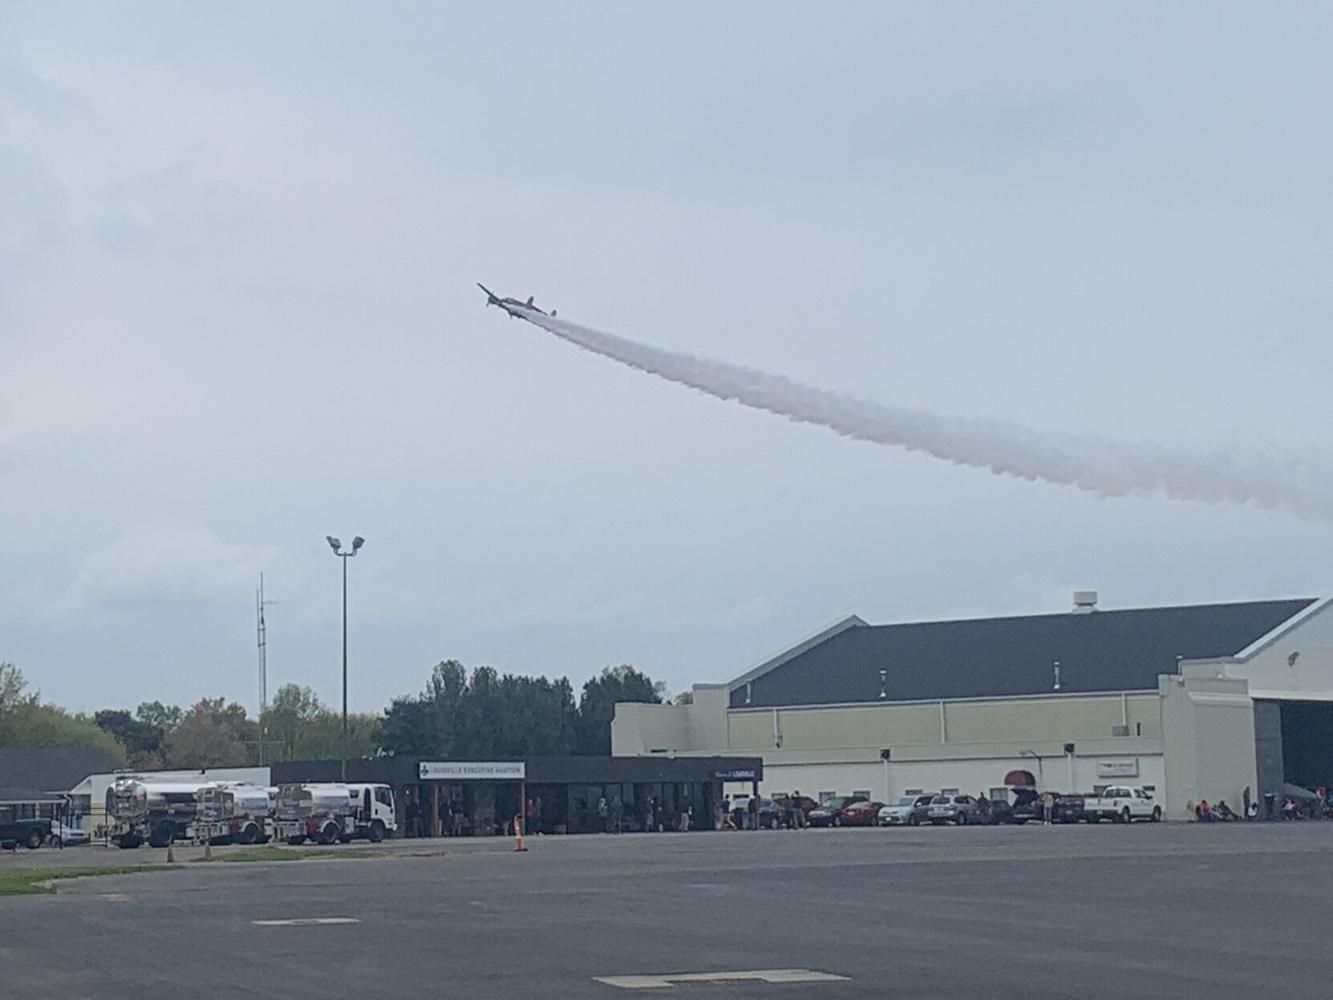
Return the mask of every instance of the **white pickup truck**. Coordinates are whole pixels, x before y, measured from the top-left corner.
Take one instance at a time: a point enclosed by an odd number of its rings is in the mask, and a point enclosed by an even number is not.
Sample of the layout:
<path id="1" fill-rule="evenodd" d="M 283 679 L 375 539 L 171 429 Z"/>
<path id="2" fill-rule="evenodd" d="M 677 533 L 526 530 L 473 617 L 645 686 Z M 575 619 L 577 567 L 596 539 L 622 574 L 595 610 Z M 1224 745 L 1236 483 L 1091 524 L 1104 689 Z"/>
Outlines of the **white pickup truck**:
<path id="1" fill-rule="evenodd" d="M 1109 786 L 1098 796 L 1086 796 L 1084 800 L 1084 815 L 1089 824 L 1107 818 L 1114 822 L 1128 823 L 1136 819 L 1145 819 L 1156 823 L 1162 818 L 1162 809 L 1154 800 L 1151 794 L 1140 787 L 1120 786 Z"/>

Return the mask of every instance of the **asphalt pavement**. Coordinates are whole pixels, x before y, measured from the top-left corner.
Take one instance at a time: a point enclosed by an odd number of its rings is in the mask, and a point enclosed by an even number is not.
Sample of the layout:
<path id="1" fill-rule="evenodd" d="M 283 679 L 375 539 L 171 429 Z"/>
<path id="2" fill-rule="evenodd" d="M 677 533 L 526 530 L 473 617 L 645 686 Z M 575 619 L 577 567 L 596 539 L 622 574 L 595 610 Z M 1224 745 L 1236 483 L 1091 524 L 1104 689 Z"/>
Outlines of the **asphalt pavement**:
<path id="1" fill-rule="evenodd" d="M 1333 823 L 1287 823 L 752 832 L 529 838 L 527 853 L 514 853 L 506 840 L 428 843 L 445 854 L 417 856 L 422 843 L 401 842 L 372 857 L 284 863 L 183 865 L 174 870 L 64 882 L 56 895 L 0 898 L 0 996 L 115 999 L 146 996 L 287 997 L 501 996 L 506 998 L 670 996 L 752 998 L 883 996 L 925 998 L 1229 998 L 1327 996 L 1333 989 L 1328 931 L 1333 913 Z"/>

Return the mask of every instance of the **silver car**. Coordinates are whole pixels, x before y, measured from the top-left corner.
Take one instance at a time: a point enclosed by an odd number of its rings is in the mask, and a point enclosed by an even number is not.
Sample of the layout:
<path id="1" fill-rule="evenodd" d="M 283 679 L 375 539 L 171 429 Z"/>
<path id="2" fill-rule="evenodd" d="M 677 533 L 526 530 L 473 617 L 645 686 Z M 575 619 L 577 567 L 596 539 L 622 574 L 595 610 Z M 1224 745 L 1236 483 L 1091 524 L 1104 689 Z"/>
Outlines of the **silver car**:
<path id="1" fill-rule="evenodd" d="M 937 795 L 931 801 L 927 817 L 933 825 L 943 825 L 947 823 L 953 823 L 959 826 L 984 822 L 984 818 L 979 803 L 974 797 L 967 795 Z"/>
<path id="2" fill-rule="evenodd" d="M 881 808 L 877 816 L 877 825 L 882 826 L 906 825 L 915 826 L 927 818 L 930 804 L 934 796 L 928 794 L 903 796 Z"/>

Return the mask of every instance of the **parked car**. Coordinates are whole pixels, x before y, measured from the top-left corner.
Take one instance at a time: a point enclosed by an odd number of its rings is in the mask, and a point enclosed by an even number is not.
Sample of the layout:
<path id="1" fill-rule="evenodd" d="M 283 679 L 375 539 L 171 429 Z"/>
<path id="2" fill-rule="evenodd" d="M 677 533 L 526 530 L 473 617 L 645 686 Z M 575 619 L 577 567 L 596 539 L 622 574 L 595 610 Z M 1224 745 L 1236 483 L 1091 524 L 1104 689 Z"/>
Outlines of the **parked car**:
<path id="1" fill-rule="evenodd" d="M 927 819 L 930 803 L 934 796 L 930 794 L 904 796 L 881 807 L 877 815 L 877 825 L 884 826 L 904 825 L 916 826 Z"/>
<path id="2" fill-rule="evenodd" d="M 0 847 L 12 849 L 19 845 L 32 849 L 40 848 L 47 840 L 50 830 L 50 821 L 46 819 L 29 819 L 0 822 Z"/>
<path id="3" fill-rule="evenodd" d="M 1090 824 L 1104 818 L 1117 822 L 1128 823 L 1135 819 L 1145 819 L 1155 822 L 1160 821 L 1162 814 L 1161 807 L 1154 800 L 1151 794 L 1141 787 L 1111 786 L 1105 789 L 1100 796 L 1089 796 L 1084 799 L 1084 816 Z"/>
<path id="4" fill-rule="evenodd" d="M 842 826 L 842 814 L 847 807 L 860 802 L 868 801 L 865 796 L 836 796 L 826 800 L 818 807 L 810 812 L 807 816 L 808 825 L 813 827 L 834 826 Z"/>
<path id="5" fill-rule="evenodd" d="M 65 825 L 56 820 L 52 820 L 50 824 L 51 836 L 60 840 L 67 846 L 86 843 L 90 840 L 88 832 L 80 827 Z"/>
<path id="6" fill-rule="evenodd" d="M 1044 822 L 1044 799 L 1047 794 L 1052 796 L 1052 821 L 1059 823 L 1078 822 L 1084 818 L 1084 797 L 1076 794 L 1064 794 L 1051 791 L 1043 792 L 1029 786 L 1011 788 L 1012 803 L 1002 803 L 999 799 L 992 802 L 994 822 L 1021 824 L 1031 821 Z"/>
<path id="7" fill-rule="evenodd" d="M 840 817 L 840 826 L 873 826 L 876 822 L 879 810 L 883 807 L 883 803 L 871 800 L 852 803 L 844 808 Z"/>
<path id="8" fill-rule="evenodd" d="M 780 795 L 761 800 L 759 812 L 759 824 L 762 829 L 777 829 L 783 825 L 793 823 L 792 815 L 794 810 L 799 809 L 804 816 L 819 805 L 814 800 L 805 796 Z"/>
<path id="9" fill-rule="evenodd" d="M 928 812 L 929 821 L 935 825 L 943 825 L 947 823 L 953 823 L 959 826 L 971 824 L 981 824 L 989 821 L 989 810 L 983 810 L 977 799 L 969 795 L 938 795 L 931 799 Z"/>

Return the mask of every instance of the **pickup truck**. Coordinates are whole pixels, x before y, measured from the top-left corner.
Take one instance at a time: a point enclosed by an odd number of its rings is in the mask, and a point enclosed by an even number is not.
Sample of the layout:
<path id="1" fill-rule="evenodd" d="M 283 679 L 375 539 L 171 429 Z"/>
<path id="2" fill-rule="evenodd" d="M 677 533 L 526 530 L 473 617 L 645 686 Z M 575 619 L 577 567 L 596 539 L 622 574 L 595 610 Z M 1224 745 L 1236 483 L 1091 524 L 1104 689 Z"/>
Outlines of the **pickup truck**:
<path id="1" fill-rule="evenodd" d="M 6 822 L 0 822 L 0 846 L 11 848 L 20 844 L 32 850 L 41 847 L 46 841 L 50 833 L 50 819 L 31 819 Z"/>
<path id="2" fill-rule="evenodd" d="M 1085 796 L 1083 813 L 1089 824 L 1105 818 L 1115 822 L 1128 823 L 1136 819 L 1144 819 L 1154 822 L 1160 821 L 1163 811 L 1150 794 L 1141 787 L 1109 786 L 1098 796 Z"/>

